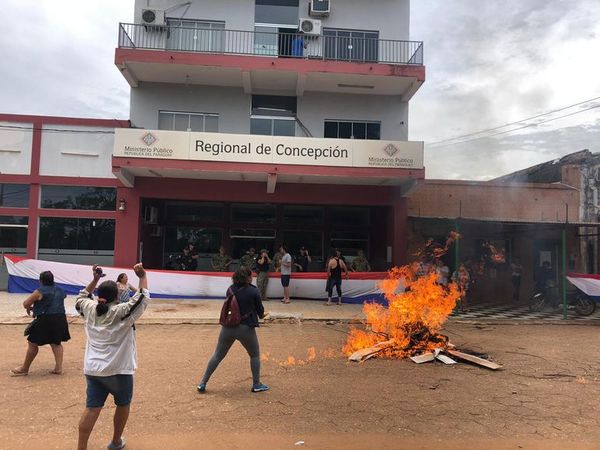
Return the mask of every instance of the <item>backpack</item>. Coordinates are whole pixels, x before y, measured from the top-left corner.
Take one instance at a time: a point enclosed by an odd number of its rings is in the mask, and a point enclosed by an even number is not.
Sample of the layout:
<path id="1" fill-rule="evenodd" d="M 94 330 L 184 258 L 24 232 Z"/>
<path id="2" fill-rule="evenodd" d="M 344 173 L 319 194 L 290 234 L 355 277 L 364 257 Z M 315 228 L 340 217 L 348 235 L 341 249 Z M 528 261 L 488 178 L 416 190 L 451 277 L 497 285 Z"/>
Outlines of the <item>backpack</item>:
<path id="1" fill-rule="evenodd" d="M 224 327 L 236 327 L 240 325 L 242 320 L 250 317 L 251 313 L 242 316 L 240 310 L 238 302 L 235 293 L 229 288 L 227 292 L 227 297 L 222 307 L 219 323 Z"/>

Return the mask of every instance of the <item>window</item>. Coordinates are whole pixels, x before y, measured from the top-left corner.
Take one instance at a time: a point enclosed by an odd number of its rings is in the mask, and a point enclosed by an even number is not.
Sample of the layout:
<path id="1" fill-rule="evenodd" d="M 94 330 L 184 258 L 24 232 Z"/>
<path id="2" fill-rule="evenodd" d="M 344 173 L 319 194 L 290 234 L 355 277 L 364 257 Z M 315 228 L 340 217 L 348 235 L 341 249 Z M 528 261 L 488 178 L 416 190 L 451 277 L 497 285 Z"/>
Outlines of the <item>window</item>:
<path id="1" fill-rule="evenodd" d="M 197 224 L 201 222 L 223 222 L 225 215 L 225 209 L 224 204 L 220 203 L 204 202 L 180 202 L 175 201 L 166 203 L 166 220 L 168 224 L 174 224 L 193 223 Z"/>
<path id="2" fill-rule="evenodd" d="M 40 218 L 39 248 L 41 253 L 50 250 L 76 250 L 82 253 L 97 251 L 114 251 L 114 240 L 115 220 L 109 219 L 65 218 Z"/>
<path id="3" fill-rule="evenodd" d="M 162 130 L 188 131 L 209 132 L 218 132 L 218 114 L 206 113 L 172 112 L 174 111 L 159 111 L 159 117 L 158 128 Z"/>
<path id="4" fill-rule="evenodd" d="M 295 117 L 297 110 L 297 98 L 290 96 L 282 96 L 252 95 L 252 101 L 251 122 L 250 133 L 256 135 L 296 136 L 296 124 Z"/>
<path id="5" fill-rule="evenodd" d="M 183 248 L 190 243 L 195 244 L 196 251 L 203 254 L 209 254 L 218 253 L 219 246 L 222 244 L 223 236 L 223 230 L 216 228 L 186 227 L 179 227 L 172 226 L 166 227 L 165 236 L 165 246 L 164 244 L 165 253 L 173 253 L 177 254 L 181 253 Z"/>
<path id="6" fill-rule="evenodd" d="M 361 122 L 339 121 L 325 121 L 324 128 L 324 137 L 329 138 L 352 139 L 366 139 L 379 140 L 381 124 L 380 122 Z"/>
<path id="7" fill-rule="evenodd" d="M 231 218 L 233 223 L 271 224 L 276 224 L 276 209 L 275 205 L 261 204 L 232 204 L 231 209 Z"/>
<path id="8" fill-rule="evenodd" d="M 29 185 L 23 184 L 0 184 L 0 207 L 4 207 L 27 208 L 29 205 Z"/>
<path id="9" fill-rule="evenodd" d="M 323 224 L 324 211 L 322 207 L 305 206 L 289 205 L 285 205 L 283 209 L 283 221 L 285 226 L 302 229 L 306 229 L 311 226 L 319 226 Z"/>
<path id="10" fill-rule="evenodd" d="M 252 116 L 251 121 L 250 134 L 257 135 L 289 136 L 296 136 L 296 124 L 294 119 L 284 119 L 264 117 L 256 116 Z"/>
<path id="11" fill-rule="evenodd" d="M 297 26 L 298 22 L 298 18 L 299 0 L 256 0 L 255 13 L 255 23 L 274 24 L 292 24 Z"/>
<path id="12" fill-rule="evenodd" d="M 378 53 L 379 31 L 361 31 L 325 28 L 323 32 L 324 58 L 327 59 L 352 61 L 369 62 L 378 62 Z"/>
<path id="13" fill-rule="evenodd" d="M 330 233 L 330 241 L 331 249 L 339 248 L 344 256 L 357 256 L 358 250 L 362 250 L 368 255 L 369 241 L 369 235 L 367 230 L 356 230 L 354 231 L 335 231 Z"/>
<path id="14" fill-rule="evenodd" d="M 167 49 L 187 51 L 222 53 L 225 49 L 225 22 L 219 22 L 187 20 L 168 19 Z"/>
<path id="15" fill-rule="evenodd" d="M 370 224 L 370 212 L 369 208 L 359 207 L 332 207 L 330 210 L 332 226 L 345 226 L 368 227 Z"/>
<path id="16" fill-rule="evenodd" d="M 304 229 L 300 230 L 286 230 L 282 232 L 282 242 L 286 243 L 288 247 L 288 251 L 294 256 L 298 256 L 300 248 L 303 246 L 308 250 L 310 255 L 313 260 L 313 265 L 317 265 L 321 269 L 322 264 L 317 263 L 317 260 L 321 260 L 323 257 L 323 233 L 320 231 L 311 231 Z"/>
<path id="17" fill-rule="evenodd" d="M 95 210 L 106 210 L 108 211 L 116 209 L 116 188 L 76 186 L 58 186 L 48 185 L 41 188 L 41 208 L 60 209 Z"/>
<path id="18" fill-rule="evenodd" d="M 267 248 L 272 256 L 275 244 L 275 230 L 269 229 L 232 229 L 230 234 L 231 242 L 232 257 L 236 258 L 240 258 L 247 252 L 249 248 L 254 248 L 257 253 L 263 248 Z"/>
<path id="19" fill-rule="evenodd" d="M 0 216 L 0 252 L 15 253 L 22 254 L 26 253 L 27 243 L 28 217 L 20 216 Z"/>

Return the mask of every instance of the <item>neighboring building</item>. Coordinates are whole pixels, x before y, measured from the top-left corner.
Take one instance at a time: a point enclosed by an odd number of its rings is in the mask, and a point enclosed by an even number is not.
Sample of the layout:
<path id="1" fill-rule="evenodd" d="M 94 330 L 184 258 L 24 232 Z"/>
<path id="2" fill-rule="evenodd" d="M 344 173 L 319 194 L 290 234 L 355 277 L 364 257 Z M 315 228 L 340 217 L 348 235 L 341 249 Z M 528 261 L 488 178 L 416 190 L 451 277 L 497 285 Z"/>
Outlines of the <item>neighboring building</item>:
<path id="1" fill-rule="evenodd" d="M 425 79 L 422 42 L 409 41 L 409 0 L 364 1 L 290 0 L 193 1 L 174 7 L 170 1 L 135 1 L 134 24 L 120 24 L 115 63 L 131 87 L 130 122 L 9 115 L 0 115 L 0 246 L 0 250 L 44 259 L 129 266 L 141 258 L 149 268 L 160 268 L 189 241 L 195 243 L 200 254 L 200 270 L 209 268 L 209 261 L 222 243 L 234 258 L 242 256 L 248 247 L 275 249 L 276 243 L 286 241 L 294 253 L 304 244 L 313 256 L 315 270 L 320 270 L 331 247 L 339 247 L 350 257 L 363 248 L 376 271 L 407 261 L 407 193 L 416 180 L 424 178 L 422 142 L 408 142 L 408 103 Z"/>
<path id="2" fill-rule="evenodd" d="M 511 264 L 517 258 L 523 266 L 521 298 L 525 303 L 533 292 L 538 267 L 545 261 L 551 264 L 557 283 L 562 281 L 562 248 L 564 243 L 566 250 L 565 266 L 568 271 L 585 272 L 585 255 L 580 249 L 579 189 L 560 183 L 547 183 L 489 182 L 454 180 L 423 180 L 411 191 L 408 204 L 410 254 L 416 254 L 429 237 L 443 244 L 451 230 L 459 231 L 461 235 L 458 246 L 453 245 L 443 259 L 453 270 L 460 262 L 471 262 L 477 281 L 473 287 L 471 295 L 477 301 L 512 301 Z M 490 244 L 497 253 L 490 251 Z"/>
<path id="3" fill-rule="evenodd" d="M 576 188 L 579 193 L 579 201 L 576 207 L 577 214 L 574 221 L 584 223 L 595 224 L 600 222 L 600 207 L 598 193 L 600 186 L 600 154 L 591 152 L 587 149 L 566 155 L 566 156 L 496 178 L 493 182 L 500 182 L 551 183 L 560 183 Z M 578 231 L 578 240 L 582 257 L 581 270 L 585 273 L 598 273 L 598 257 L 599 253 L 598 240 L 598 229 L 594 227 L 581 227 Z"/>

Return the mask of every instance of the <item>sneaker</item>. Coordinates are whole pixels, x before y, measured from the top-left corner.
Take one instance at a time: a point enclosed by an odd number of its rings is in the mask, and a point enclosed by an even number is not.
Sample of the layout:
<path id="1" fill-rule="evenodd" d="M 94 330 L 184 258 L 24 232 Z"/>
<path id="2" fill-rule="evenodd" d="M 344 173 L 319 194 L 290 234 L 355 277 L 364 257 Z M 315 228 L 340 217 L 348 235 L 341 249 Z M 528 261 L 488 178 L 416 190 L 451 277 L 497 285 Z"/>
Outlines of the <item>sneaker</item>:
<path id="1" fill-rule="evenodd" d="M 260 383 L 259 384 L 253 385 L 251 391 L 252 392 L 254 393 L 261 392 L 269 390 L 269 387 L 264 384 Z"/>
<path id="2" fill-rule="evenodd" d="M 197 391 L 200 393 L 205 393 L 206 391 L 206 383 L 200 383 L 197 387 Z"/>
<path id="3" fill-rule="evenodd" d="M 124 448 L 125 448 L 126 442 L 125 438 L 122 437 L 119 445 L 115 445 L 112 441 L 107 445 L 107 449 L 112 450 L 120 450 Z"/>

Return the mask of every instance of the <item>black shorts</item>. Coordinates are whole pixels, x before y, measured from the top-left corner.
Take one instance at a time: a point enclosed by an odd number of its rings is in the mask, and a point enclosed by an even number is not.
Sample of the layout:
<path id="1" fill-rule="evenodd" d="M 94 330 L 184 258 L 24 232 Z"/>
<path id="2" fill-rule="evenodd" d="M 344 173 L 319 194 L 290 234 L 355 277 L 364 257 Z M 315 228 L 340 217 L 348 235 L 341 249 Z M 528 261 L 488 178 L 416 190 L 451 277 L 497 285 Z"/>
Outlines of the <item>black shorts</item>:
<path id="1" fill-rule="evenodd" d="M 281 283 L 283 287 L 288 287 L 290 282 L 290 275 L 283 275 L 282 273 L 281 278 Z"/>

